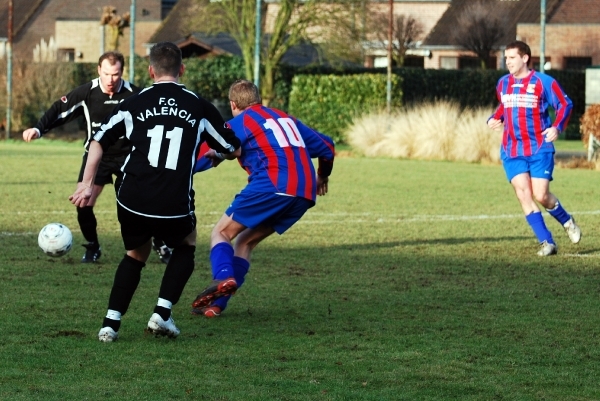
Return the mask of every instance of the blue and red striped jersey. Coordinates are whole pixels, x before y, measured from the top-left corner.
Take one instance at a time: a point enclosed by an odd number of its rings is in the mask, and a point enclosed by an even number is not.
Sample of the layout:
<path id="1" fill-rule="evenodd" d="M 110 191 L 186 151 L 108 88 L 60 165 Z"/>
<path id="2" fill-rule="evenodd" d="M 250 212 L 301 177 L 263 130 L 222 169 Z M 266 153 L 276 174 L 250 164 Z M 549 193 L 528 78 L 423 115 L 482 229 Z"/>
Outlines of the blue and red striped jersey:
<path id="1" fill-rule="evenodd" d="M 499 106 L 490 118 L 502 120 L 504 124 L 502 147 L 508 157 L 530 156 L 539 152 L 554 152 L 554 146 L 552 142 L 545 142 L 542 132 L 551 126 L 555 126 L 561 133 L 566 128 L 572 111 L 572 102 L 568 97 L 555 79 L 547 75 L 531 70 L 527 77 L 518 80 L 511 74 L 506 75 L 499 79 L 496 89 Z M 553 124 L 549 114 L 549 107 L 554 108 L 556 116 Z"/>
<path id="2" fill-rule="evenodd" d="M 247 190 L 259 192 L 279 193 L 294 196 L 299 196 L 314 201 L 316 200 L 316 173 L 311 158 L 319 158 L 319 176 L 329 176 L 333 165 L 335 146 L 331 138 L 308 127 L 298 120 L 282 111 L 260 105 L 252 105 L 227 123 L 240 140 L 242 153 L 238 160 L 249 175 Z M 210 160 L 202 157 L 208 149 L 205 147 L 200 149 L 200 156 L 196 164 L 195 172 L 206 170 L 211 166 Z"/>

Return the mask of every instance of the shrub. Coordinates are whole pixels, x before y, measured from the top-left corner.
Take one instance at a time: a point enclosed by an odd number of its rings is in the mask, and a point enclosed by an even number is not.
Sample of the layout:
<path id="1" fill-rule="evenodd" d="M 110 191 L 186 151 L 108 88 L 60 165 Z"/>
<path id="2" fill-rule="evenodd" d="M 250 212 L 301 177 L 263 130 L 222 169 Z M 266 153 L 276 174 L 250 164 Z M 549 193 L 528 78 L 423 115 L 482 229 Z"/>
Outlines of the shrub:
<path id="1" fill-rule="evenodd" d="M 73 82 L 75 78 L 80 78 L 86 74 L 82 71 L 76 71 L 76 65 L 71 63 L 45 63 L 41 64 L 20 62 L 14 62 L 12 93 L 12 111 L 11 130 L 19 131 L 33 126 L 45 111 L 57 100 L 80 83 Z M 3 65 L 0 75 L 4 78 L 0 82 L 0 90 L 6 93 L 6 69 Z M 6 116 L 6 100 L 3 96 L 0 106 L 1 114 Z"/>
<path id="2" fill-rule="evenodd" d="M 337 76 L 333 75 L 298 75 L 294 77 L 292 90 L 290 94 L 289 108 L 290 113 L 302 120 L 303 122 L 332 137 L 336 142 L 341 143 L 345 142 L 344 132 L 354 118 L 368 112 L 383 108 L 386 104 L 386 76 L 378 74 L 364 74 L 360 75 Z M 400 107 L 399 80 L 395 74 L 392 78 L 394 107 Z"/>
<path id="3" fill-rule="evenodd" d="M 588 107 L 588 108 L 583 115 L 580 120 L 580 126 L 581 138 L 583 142 L 585 148 L 587 149 L 590 135 L 594 135 L 598 139 L 600 140 L 600 104 L 595 104 Z"/>
<path id="4" fill-rule="evenodd" d="M 333 68 L 326 66 L 296 67 L 281 65 L 276 72 L 275 97 L 269 105 L 292 113 L 310 125 L 334 137 L 337 142 L 343 142 L 345 129 L 356 117 L 385 107 L 386 95 L 386 69 L 368 69 L 360 67 Z M 458 103 L 462 107 L 486 107 L 497 104 L 494 90 L 497 79 L 507 71 L 487 70 L 438 70 L 407 68 L 396 68 L 393 77 L 393 96 L 394 106 L 420 104 L 424 102 L 450 101 Z M 59 97 L 75 87 L 96 77 L 96 63 L 70 63 L 28 64 L 16 61 L 13 76 L 13 129 L 18 130 L 33 125 L 46 109 Z M 181 80 L 189 89 L 197 92 L 217 106 L 225 118 L 231 117 L 227 99 L 227 90 L 233 81 L 244 76 L 242 59 L 238 57 L 220 56 L 208 59 L 185 59 L 186 71 Z M 548 73 L 556 78 L 574 102 L 574 108 L 570 123 L 562 136 L 567 139 L 580 138 L 579 117 L 583 114 L 585 90 L 585 74 L 581 72 L 554 70 Z M 152 84 L 147 72 L 148 59 L 136 56 L 134 84 L 143 88 Z M 6 93 L 6 66 L 0 62 L 0 92 Z M 6 97 L 0 97 L 0 114 L 5 117 Z M 124 77 L 128 78 L 129 68 L 126 64 Z"/>
<path id="5" fill-rule="evenodd" d="M 462 107 L 485 107 L 498 105 L 495 90 L 498 79 L 506 73 L 505 71 L 491 70 L 476 70 L 472 69 L 458 70 L 400 68 L 393 71 L 402 77 L 403 93 L 403 104 L 414 104 L 429 103 L 443 100 L 458 103 Z"/>

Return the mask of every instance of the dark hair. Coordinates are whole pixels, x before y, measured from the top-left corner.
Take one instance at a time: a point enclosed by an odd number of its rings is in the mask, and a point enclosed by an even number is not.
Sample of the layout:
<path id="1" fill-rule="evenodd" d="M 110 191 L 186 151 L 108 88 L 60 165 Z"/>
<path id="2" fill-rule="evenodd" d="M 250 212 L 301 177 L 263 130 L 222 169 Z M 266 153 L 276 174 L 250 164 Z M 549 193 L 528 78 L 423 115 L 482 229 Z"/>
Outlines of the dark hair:
<path id="1" fill-rule="evenodd" d="M 101 67 L 101 65 L 104 60 L 108 60 L 109 64 L 114 66 L 117 62 L 120 63 L 121 69 L 121 71 L 123 71 L 125 62 L 124 60 L 124 56 L 119 52 L 114 51 L 110 51 L 104 53 L 99 57 L 98 66 Z"/>
<path id="2" fill-rule="evenodd" d="M 506 49 L 517 49 L 518 53 L 521 57 L 525 55 L 528 55 L 528 59 L 527 64 L 530 64 L 531 60 L 531 50 L 530 48 L 525 42 L 521 41 L 513 41 L 506 46 Z"/>
<path id="3" fill-rule="evenodd" d="M 151 48 L 149 57 L 150 63 L 154 70 L 155 75 L 159 77 L 162 76 L 169 76 L 178 77 L 182 63 L 182 53 L 178 46 L 171 42 L 158 42 Z"/>
<path id="4" fill-rule="evenodd" d="M 234 102 L 239 110 L 243 110 L 252 105 L 256 104 L 260 104 L 262 101 L 259 91 L 256 85 L 248 80 L 240 79 L 234 82 L 230 87 L 229 92 L 229 100 Z"/>

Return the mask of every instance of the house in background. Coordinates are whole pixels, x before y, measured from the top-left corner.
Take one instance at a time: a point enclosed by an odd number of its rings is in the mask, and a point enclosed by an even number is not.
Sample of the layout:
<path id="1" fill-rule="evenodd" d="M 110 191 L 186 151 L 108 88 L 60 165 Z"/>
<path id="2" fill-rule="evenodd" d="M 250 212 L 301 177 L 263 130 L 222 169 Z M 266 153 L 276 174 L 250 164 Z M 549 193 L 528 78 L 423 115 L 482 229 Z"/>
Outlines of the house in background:
<path id="1" fill-rule="evenodd" d="M 546 0 L 545 53 L 546 69 L 583 69 L 587 66 L 600 64 L 600 0 Z M 496 14 L 507 16 L 507 29 L 497 52 L 491 55 L 488 61 L 488 68 L 501 69 L 505 68 L 502 47 L 513 40 L 522 40 L 528 43 L 531 48 L 534 68 L 539 69 L 541 33 L 540 20 L 541 13 L 540 0 L 520 0 L 516 1 L 496 0 L 487 0 Z M 425 68 L 448 69 L 479 68 L 479 61 L 474 53 L 466 50 L 457 44 L 453 37 L 459 17 L 474 0 L 453 0 L 451 4 L 420 47 L 431 52 L 431 58 L 425 59 Z"/>
<path id="2" fill-rule="evenodd" d="M 171 41 L 178 44 L 185 56 L 208 57 L 212 55 L 227 54 L 242 56 L 239 47 L 230 35 L 223 33 L 215 35 L 208 35 L 202 32 L 200 27 L 194 27 L 190 22 L 189 16 L 196 12 L 194 6 L 195 0 L 180 0 L 149 41 L 147 47 L 160 41 Z M 411 16 L 417 20 L 423 29 L 423 39 L 449 6 L 452 0 L 393 0 L 394 16 Z M 317 47 L 319 43 L 318 28 L 313 30 L 313 45 L 307 43 L 290 49 L 281 62 L 292 65 L 300 66 L 322 62 Z M 365 56 L 364 63 L 366 67 L 379 67 L 387 65 L 387 50 L 373 33 L 367 33 L 367 40 L 364 45 Z M 265 32 L 267 36 L 271 32 L 275 17 L 279 6 L 277 1 L 266 1 Z M 369 12 L 374 13 L 389 14 L 389 2 L 385 0 L 375 0 L 367 3 Z M 416 49 L 409 51 L 408 56 L 414 58 L 413 62 L 418 66 L 423 66 L 423 58 L 430 53 Z M 387 28 L 383 27 L 381 32 L 385 32 Z"/>
<path id="3" fill-rule="evenodd" d="M 203 58 L 221 55 L 227 55 L 242 56 L 240 47 L 229 33 L 221 33 L 210 35 L 201 31 L 201 28 L 195 26 L 189 16 L 197 12 L 196 0 L 179 0 L 170 13 L 160 25 L 144 46 L 146 50 L 143 54 L 148 54 L 150 48 L 153 44 L 164 41 L 169 41 L 175 43 L 180 47 L 184 58 L 195 57 Z M 320 62 L 320 56 L 317 48 L 309 43 L 293 46 L 282 58 L 283 63 L 296 66 L 303 66 Z M 270 17 L 276 12 L 277 2 L 266 2 L 267 12 L 265 20 L 269 21 Z M 265 34 L 268 38 L 270 30 L 268 21 L 265 30 Z"/>
<path id="4" fill-rule="evenodd" d="M 16 60 L 34 61 L 34 50 L 52 43 L 58 55 L 57 59 L 74 62 L 96 62 L 106 43 L 106 34 L 100 24 L 103 6 L 116 5 L 119 16 L 130 11 L 130 1 L 98 0 L 13 0 L 13 55 Z M 459 18 L 468 6 L 479 0 L 393 0 L 394 16 L 413 17 L 421 26 L 423 30 L 421 45 L 407 51 L 407 65 L 438 69 L 479 68 L 479 61 L 473 53 L 460 47 L 453 38 Z M 196 0 L 136 0 L 136 12 L 135 53 L 141 55 L 146 55 L 150 45 L 159 41 L 173 41 L 181 47 L 185 57 L 207 57 L 220 54 L 240 55 L 239 47 L 229 34 L 208 35 L 190 26 L 190 16 L 197 11 L 193 8 Z M 600 65 L 600 0 L 546 0 L 545 59 L 547 63 L 546 68 L 561 69 L 582 69 L 591 65 Z M 539 68 L 540 48 L 540 0 L 483 0 L 494 8 L 494 12 L 507 17 L 507 29 L 498 50 L 488 60 L 488 68 L 504 68 L 502 46 L 516 39 L 525 40 L 532 48 L 534 67 Z M 387 65 L 387 50 L 384 42 L 369 31 L 364 46 L 364 64 L 368 67 L 381 67 Z M 317 48 L 308 43 L 290 50 L 283 61 L 294 66 L 321 62 Z M 0 59 L 5 55 L 8 20 L 8 0 L 0 0 Z M 389 2 L 385 0 L 368 1 L 369 13 L 389 14 Z M 278 6 L 277 0 L 265 1 L 267 13 L 265 30 L 267 34 Z M 125 27 L 119 49 L 125 56 L 129 55 L 130 29 Z M 318 37 L 314 41 L 318 46 Z"/>
<path id="5" fill-rule="evenodd" d="M 34 61 L 34 49 L 49 47 L 57 51 L 57 60 L 75 62 L 96 62 L 98 57 L 106 49 L 107 35 L 100 23 L 103 6 L 116 6 L 118 15 L 122 15 L 130 11 L 130 1 L 98 0 L 41 0 L 13 1 L 13 57 L 18 60 Z M 196 0 L 136 0 L 136 12 L 135 53 L 141 55 L 146 55 L 150 46 L 158 41 L 172 41 L 180 46 L 185 57 L 208 57 L 221 54 L 241 55 L 240 48 L 229 34 L 208 35 L 190 25 L 190 16 L 197 11 L 195 7 Z M 414 18 L 423 28 L 423 39 L 450 5 L 453 0 L 394 0 L 394 17 L 405 16 Z M 322 59 L 317 47 L 319 41 L 317 33 L 315 42 L 316 46 L 306 43 L 289 50 L 282 62 L 296 66 L 320 63 Z M 379 67 L 387 64 L 387 52 L 381 41 L 374 40 L 373 33 L 367 33 L 364 51 L 366 67 Z M 4 57 L 5 42 L 1 39 L 7 37 L 8 0 L 0 0 L 0 56 Z M 268 36 L 279 6 L 277 0 L 264 2 L 266 8 L 265 31 Z M 411 65 L 423 67 L 425 58 L 431 53 L 427 50 L 412 49 L 407 52 L 407 58 Z M 388 14 L 389 2 L 385 0 L 375 0 L 366 2 L 370 13 Z M 129 53 L 130 28 L 125 28 L 118 49 L 127 57 Z M 383 33 L 388 28 L 382 27 Z"/>
<path id="6" fill-rule="evenodd" d="M 116 6 L 118 15 L 122 15 L 130 11 L 131 1 L 97 0 L 13 0 L 13 57 L 17 60 L 34 61 L 34 49 L 53 43 L 58 55 L 58 60 L 77 62 L 96 62 L 103 51 L 103 44 L 107 43 L 105 31 L 100 24 L 103 6 Z M 145 54 L 144 44 L 156 30 L 165 16 L 175 4 L 177 0 L 136 0 L 136 12 L 135 53 Z M 0 0 L 0 38 L 6 38 L 8 34 L 8 0 Z M 130 30 L 126 27 L 120 40 L 119 51 L 128 57 L 130 46 Z M 0 57 L 4 57 L 5 47 L 0 45 Z"/>
<path id="7" fill-rule="evenodd" d="M 569 69 L 578 69 L 582 70 L 593 65 L 600 65 L 600 0 L 561 0 L 551 15 L 548 15 L 545 32 L 545 60 L 550 63 L 547 67 L 560 70 Z M 531 46 L 535 62 L 536 54 L 539 65 L 539 54 L 541 33 L 539 24 L 525 23 L 517 23 L 517 38 L 526 42 Z"/>
<path id="8" fill-rule="evenodd" d="M 451 5 L 452 0 L 393 0 L 393 14 L 395 19 L 401 16 L 414 18 L 422 29 L 422 36 L 415 38 L 418 42 L 424 40 L 442 16 Z M 387 67 L 387 41 L 376 40 L 371 33 L 364 44 L 365 54 L 365 58 L 364 63 L 365 67 Z M 425 59 L 429 57 L 430 51 L 426 49 L 420 49 L 416 48 L 407 50 L 406 56 L 405 65 L 420 67 L 424 67 Z M 385 0 L 378 0 L 371 2 L 370 11 L 384 15 L 389 15 L 389 1 Z M 387 26 L 382 29 L 383 32 L 387 32 Z"/>

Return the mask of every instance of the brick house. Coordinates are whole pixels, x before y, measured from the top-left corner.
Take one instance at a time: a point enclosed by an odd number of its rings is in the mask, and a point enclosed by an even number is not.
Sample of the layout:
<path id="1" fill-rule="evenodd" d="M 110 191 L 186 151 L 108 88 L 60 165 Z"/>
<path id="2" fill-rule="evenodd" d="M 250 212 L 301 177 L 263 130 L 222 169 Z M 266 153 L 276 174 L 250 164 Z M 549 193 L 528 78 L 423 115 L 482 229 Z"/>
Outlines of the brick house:
<path id="1" fill-rule="evenodd" d="M 152 44 L 162 41 L 170 41 L 175 43 L 181 48 L 184 58 L 191 57 L 198 57 L 202 58 L 225 54 L 238 56 L 242 55 L 238 44 L 229 33 L 208 34 L 202 31 L 202 27 L 195 26 L 189 16 L 198 11 L 197 0 L 179 0 L 171 12 L 145 45 L 148 49 Z M 300 66 L 318 62 L 319 56 L 317 49 L 313 46 L 307 43 L 295 46 L 287 51 L 281 61 L 285 63 Z M 267 36 L 271 32 L 278 6 L 277 2 L 263 1 L 266 8 L 265 21 L 266 21 L 264 29 Z"/>
<path id="2" fill-rule="evenodd" d="M 106 33 L 99 24 L 103 7 L 117 5 L 117 14 L 122 15 L 130 11 L 131 1 L 99 0 L 13 0 L 13 56 L 15 60 L 29 61 L 34 59 L 34 49 L 42 44 L 54 43 L 57 50 L 59 60 L 78 62 L 97 62 L 99 55 L 106 49 Z M 177 0 L 136 0 L 136 12 L 135 53 L 145 54 L 144 45 L 160 24 L 165 14 L 170 10 Z M 0 0 L 0 38 L 6 38 L 8 34 L 8 0 Z M 130 29 L 125 27 L 118 49 L 127 57 L 129 53 L 130 43 Z M 0 58 L 5 56 L 5 43 L 0 43 Z"/>
<path id="3" fill-rule="evenodd" d="M 547 20 L 545 37 L 546 61 L 550 61 L 552 69 L 581 69 L 594 65 L 600 65 L 600 2 L 596 0 L 562 0 L 553 13 Z M 534 54 L 539 56 L 540 40 L 540 32 L 539 25 L 534 24 L 518 23 L 517 28 L 517 37 L 529 44 Z"/>
<path id="4" fill-rule="evenodd" d="M 179 0 L 169 14 L 156 30 L 145 45 L 147 51 L 155 42 L 168 41 L 175 43 L 181 48 L 184 58 L 193 57 L 205 58 L 217 55 L 229 55 L 242 56 L 241 51 L 236 41 L 227 33 L 221 33 L 210 35 L 202 31 L 201 27 L 197 27 L 189 17 L 198 11 L 197 0 Z M 313 46 L 307 43 L 295 46 L 287 51 L 281 61 L 285 63 L 300 66 L 318 62 L 319 56 L 317 49 Z M 277 2 L 264 2 L 267 8 L 265 34 L 268 35 L 272 30 L 271 26 L 278 7 Z"/>
<path id="5" fill-rule="evenodd" d="M 393 11 L 394 19 L 402 16 L 414 18 L 419 23 L 423 30 L 421 37 L 416 38 L 418 43 L 424 40 L 442 16 L 451 5 L 452 0 L 393 0 Z M 371 34 L 368 42 L 365 43 L 365 67 L 383 67 L 387 66 L 387 52 L 386 43 L 378 42 Z M 429 57 L 430 51 L 423 49 L 409 49 L 407 52 L 407 58 L 412 60 L 414 66 L 423 66 L 425 58 Z M 369 11 L 373 13 L 377 13 L 385 15 L 389 15 L 389 5 L 387 0 L 379 0 L 371 2 Z M 387 32 L 387 27 L 383 27 L 382 31 Z"/>
<path id="6" fill-rule="evenodd" d="M 103 7 L 118 4 L 117 13 L 121 15 L 129 11 L 130 1 L 98 0 L 37 0 L 21 1 L 13 0 L 13 57 L 19 60 L 34 60 L 34 49 L 52 41 L 57 50 L 59 60 L 78 62 L 94 62 L 106 47 L 106 36 L 99 22 Z M 135 53 L 145 56 L 150 45 L 159 41 L 169 40 L 179 44 L 185 56 L 202 57 L 219 54 L 240 54 L 237 44 L 226 34 L 210 36 L 189 27 L 189 17 L 194 11 L 194 0 L 136 0 L 136 16 Z M 423 39 L 450 5 L 452 0 L 394 0 L 394 16 L 412 16 L 422 25 Z M 305 65 L 319 61 L 318 51 L 311 45 L 302 45 L 290 50 L 283 61 L 298 65 Z M 367 41 L 365 45 L 365 66 L 374 66 L 386 62 L 386 49 L 381 44 Z M 4 44 L 2 39 L 7 37 L 8 0 L 0 0 L 0 57 L 4 57 Z M 278 1 L 264 1 L 267 8 L 265 31 L 268 35 L 278 8 Z M 388 0 L 375 0 L 367 3 L 370 13 L 388 13 Z M 119 49 L 125 56 L 129 56 L 129 28 L 125 28 L 124 34 L 120 39 Z M 423 66 L 423 50 L 411 50 L 408 55 L 417 60 L 417 64 Z M 367 40 L 373 39 L 373 35 L 368 35 Z"/>
<path id="7" fill-rule="evenodd" d="M 227 34 L 220 34 L 212 36 L 207 35 L 201 31 L 201 27 L 195 27 L 189 23 L 189 15 L 195 12 L 194 5 L 195 0 L 179 0 L 175 7 L 150 39 L 147 46 L 160 41 L 172 41 L 180 46 L 185 56 L 206 57 L 217 54 L 224 54 L 241 55 L 239 48 L 233 39 Z M 450 5 L 451 0 L 393 0 L 394 17 L 411 16 L 418 21 L 423 29 L 422 40 Z M 381 41 L 377 39 L 373 33 L 368 33 L 364 44 L 365 54 L 365 66 L 370 67 L 379 66 L 383 63 L 387 63 L 387 51 Z M 282 61 L 294 65 L 306 65 L 319 60 L 318 51 L 313 46 L 306 44 L 290 49 Z M 271 32 L 279 6 L 277 1 L 265 1 L 266 13 L 264 30 L 267 35 Z M 368 2 L 368 13 L 389 14 L 389 7 L 388 0 L 376 0 Z M 423 65 L 423 50 L 411 50 L 408 55 L 417 59 L 417 64 Z M 312 41 L 318 45 L 319 41 L 318 28 L 312 30 Z M 381 31 L 386 31 L 385 26 Z"/>
<path id="8" fill-rule="evenodd" d="M 95 62 L 102 51 L 105 35 L 99 22 L 103 6 L 119 4 L 117 12 L 121 15 L 129 11 L 130 1 L 98 0 L 35 0 L 21 1 L 13 0 L 13 57 L 18 60 L 33 60 L 34 49 L 44 43 L 54 42 L 59 59 L 77 62 Z M 547 0 L 545 58 L 553 69 L 582 68 L 591 65 L 600 65 L 600 7 L 597 0 Z M 164 39 L 179 43 L 186 56 L 205 56 L 217 54 L 240 54 L 237 45 L 228 35 L 207 36 L 189 27 L 188 21 L 193 0 L 136 0 L 136 18 L 135 53 L 142 55 L 147 54 L 148 45 Z M 458 17 L 473 0 L 393 0 L 394 16 L 412 16 L 420 23 L 424 31 L 421 45 L 407 53 L 420 66 L 427 68 L 467 68 L 478 66 L 476 56 L 453 42 L 452 35 Z M 532 49 L 534 64 L 539 63 L 540 45 L 540 0 L 486 0 L 500 13 L 507 15 L 509 23 L 506 36 L 499 42 L 505 44 L 517 38 L 528 42 Z M 387 63 L 385 46 L 370 33 L 365 44 L 365 67 L 382 66 Z M 319 59 L 316 50 L 309 45 L 294 49 L 288 57 L 295 64 L 307 64 Z M 4 58 L 7 33 L 8 0 L 0 0 L 0 58 Z M 376 0 L 368 2 L 369 12 L 385 14 L 389 9 L 388 0 Z M 500 50 L 490 56 L 489 68 L 503 68 L 503 52 Z M 120 51 L 129 56 L 129 28 L 125 28 L 124 34 L 120 39 Z M 275 15 L 278 2 L 265 2 L 267 7 L 267 24 L 264 30 L 269 31 L 269 15 Z"/>
<path id="9" fill-rule="evenodd" d="M 546 0 L 545 53 L 546 69 L 583 69 L 588 66 L 600 64 L 600 5 L 598 0 Z M 498 0 L 487 0 L 495 11 L 508 17 L 507 29 L 498 50 L 490 56 L 488 67 L 500 69 L 504 67 L 502 46 L 516 39 L 526 41 L 531 46 L 534 68 L 539 69 L 541 35 L 540 18 L 540 0 L 520 0 L 516 1 Z M 475 54 L 457 45 L 452 34 L 460 15 L 473 0 L 452 0 L 452 4 L 440 19 L 420 48 L 431 51 L 431 58 L 425 59 L 425 68 L 449 69 L 473 68 L 479 66 Z"/>

